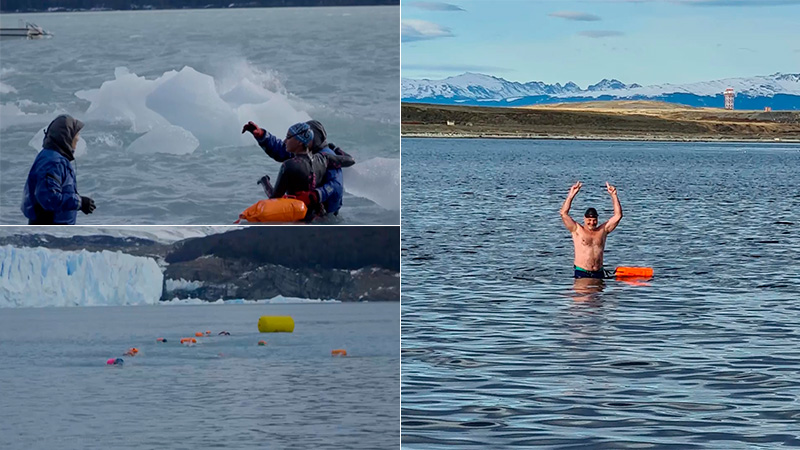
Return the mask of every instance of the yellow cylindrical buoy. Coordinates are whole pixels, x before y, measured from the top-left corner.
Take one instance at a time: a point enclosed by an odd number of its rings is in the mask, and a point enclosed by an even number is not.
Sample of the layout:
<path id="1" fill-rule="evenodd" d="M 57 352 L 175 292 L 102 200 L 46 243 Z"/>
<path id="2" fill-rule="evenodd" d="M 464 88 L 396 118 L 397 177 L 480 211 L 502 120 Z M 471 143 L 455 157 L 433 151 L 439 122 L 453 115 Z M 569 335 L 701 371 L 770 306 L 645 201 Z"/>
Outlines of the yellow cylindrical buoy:
<path id="1" fill-rule="evenodd" d="M 272 332 L 293 332 L 295 324 L 291 316 L 260 316 L 258 323 L 258 330 L 263 333 Z"/>
<path id="2" fill-rule="evenodd" d="M 342 349 L 333 349 L 331 353 L 332 356 L 347 356 L 347 354 L 346 350 Z"/>

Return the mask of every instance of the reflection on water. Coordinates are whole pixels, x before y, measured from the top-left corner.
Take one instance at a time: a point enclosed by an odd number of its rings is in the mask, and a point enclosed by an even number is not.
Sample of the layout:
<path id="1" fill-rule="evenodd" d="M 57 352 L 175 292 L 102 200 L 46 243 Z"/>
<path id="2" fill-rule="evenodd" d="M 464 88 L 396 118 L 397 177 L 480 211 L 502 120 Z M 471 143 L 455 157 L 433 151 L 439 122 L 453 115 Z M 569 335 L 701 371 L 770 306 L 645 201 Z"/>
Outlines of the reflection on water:
<path id="1" fill-rule="evenodd" d="M 573 289 L 575 293 L 574 299 L 577 301 L 591 301 L 599 298 L 598 294 L 602 292 L 605 286 L 605 281 L 601 279 L 579 278 L 574 281 Z"/>
<path id="2" fill-rule="evenodd" d="M 784 448 L 800 446 L 800 331 L 796 325 L 800 307 L 800 257 L 800 190 L 800 146 L 474 140 L 407 140 L 403 140 L 402 413 L 403 448 L 424 449 L 517 446 L 560 449 L 588 448 L 721 449 Z M 654 279 L 572 280 L 572 242 L 557 213 L 569 187 L 577 178 L 585 182 L 573 211 L 595 206 L 603 219 L 611 215 L 611 203 L 602 187 L 607 180 L 617 184 L 625 217 L 607 242 L 606 270 L 620 265 L 654 267 Z"/>

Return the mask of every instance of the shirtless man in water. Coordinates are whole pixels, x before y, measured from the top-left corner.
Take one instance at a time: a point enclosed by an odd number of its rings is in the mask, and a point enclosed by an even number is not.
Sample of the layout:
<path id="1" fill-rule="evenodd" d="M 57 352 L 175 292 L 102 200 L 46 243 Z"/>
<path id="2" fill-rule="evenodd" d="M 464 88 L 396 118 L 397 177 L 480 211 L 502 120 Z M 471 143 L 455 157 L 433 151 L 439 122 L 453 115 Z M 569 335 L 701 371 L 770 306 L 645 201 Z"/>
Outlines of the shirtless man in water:
<path id="1" fill-rule="evenodd" d="M 569 216 L 569 211 L 573 200 L 582 187 L 582 183 L 578 181 L 570 189 L 567 197 L 560 211 L 561 218 L 567 229 L 571 232 L 574 244 L 574 262 L 575 278 L 606 278 L 603 269 L 603 253 L 607 235 L 616 228 L 623 216 L 621 207 L 615 187 L 606 182 L 606 187 L 613 201 L 614 214 L 607 222 L 598 226 L 598 216 L 595 208 L 588 208 L 584 215 L 584 224 L 580 225 Z"/>

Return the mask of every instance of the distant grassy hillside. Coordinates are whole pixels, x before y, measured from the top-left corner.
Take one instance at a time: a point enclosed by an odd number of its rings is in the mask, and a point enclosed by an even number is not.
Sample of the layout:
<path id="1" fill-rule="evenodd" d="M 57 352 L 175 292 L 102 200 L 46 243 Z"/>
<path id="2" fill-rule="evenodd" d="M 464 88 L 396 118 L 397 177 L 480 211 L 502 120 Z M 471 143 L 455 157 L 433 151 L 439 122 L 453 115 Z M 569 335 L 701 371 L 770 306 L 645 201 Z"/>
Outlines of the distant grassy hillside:
<path id="1" fill-rule="evenodd" d="M 559 104 L 509 108 L 416 104 L 402 103 L 402 132 L 404 136 L 453 136 L 476 137 L 484 136 L 501 137 L 629 139 L 680 140 L 779 140 L 800 141 L 800 112 L 730 111 L 712 108 L 697 108 L 655 101 L 612 101 Z"/>

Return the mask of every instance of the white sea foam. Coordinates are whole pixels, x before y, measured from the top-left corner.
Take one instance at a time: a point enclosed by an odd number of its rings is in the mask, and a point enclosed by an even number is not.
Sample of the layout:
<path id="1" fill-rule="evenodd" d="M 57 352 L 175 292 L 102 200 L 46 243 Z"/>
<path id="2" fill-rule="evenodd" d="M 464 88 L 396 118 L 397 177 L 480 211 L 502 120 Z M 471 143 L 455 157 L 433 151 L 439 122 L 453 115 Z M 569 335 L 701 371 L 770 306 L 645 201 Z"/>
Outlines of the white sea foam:
<path id="1" fill-rule="evenodd" d="M 181 278 L 177 280 L 173 279 L 167 279 L 165 282 L 165 292 L 170 293 L 179 290 L 193 291 L 198 289 L 203 286 L 203 282 L 199 281 L 195 281 L 187 280 Z"/>

